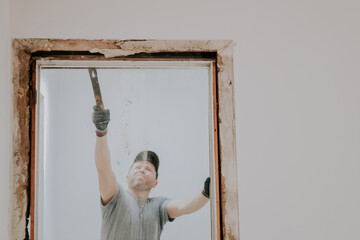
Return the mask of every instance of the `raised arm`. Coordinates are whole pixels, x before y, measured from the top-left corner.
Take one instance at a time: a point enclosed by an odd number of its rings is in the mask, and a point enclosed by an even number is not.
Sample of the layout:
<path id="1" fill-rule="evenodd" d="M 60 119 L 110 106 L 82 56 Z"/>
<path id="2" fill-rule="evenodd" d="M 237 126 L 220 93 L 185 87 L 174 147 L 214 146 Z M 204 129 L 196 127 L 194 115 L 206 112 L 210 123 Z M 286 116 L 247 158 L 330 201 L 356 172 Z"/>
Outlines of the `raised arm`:
<path id="1" fill-rule="evenodd" d="M 188 214 L 190 214 L 202 208 L 209 200 L 210 194 L 209 195 L 209 190 L 210 178 L 207 178 L 207 179 L 204 184 L 204 188 L 203 192 L 182 200 L 173 200 L 169 203 L 167 207 L 167 211 L 169 218 L 176 218 L 183 215 Z"/>
<path id="2" fill-rule="evenodd" d="M 108 130 L 107 127 L 110 120 L 110 111 L 107 109 L 103 110 L 101 106 L 95 105 L 93 114 L 92 118 L 96 128 L 96 134 L 97 136 L 95 150 L 95 163 L 98 174 L 99 188 L 100 193 L 102 200 L 104 204 L 108 203 L 117 191 L 117 184 L 115 175 L 111 167 L 111 160 L 109 148 L 106 134 Z"/>

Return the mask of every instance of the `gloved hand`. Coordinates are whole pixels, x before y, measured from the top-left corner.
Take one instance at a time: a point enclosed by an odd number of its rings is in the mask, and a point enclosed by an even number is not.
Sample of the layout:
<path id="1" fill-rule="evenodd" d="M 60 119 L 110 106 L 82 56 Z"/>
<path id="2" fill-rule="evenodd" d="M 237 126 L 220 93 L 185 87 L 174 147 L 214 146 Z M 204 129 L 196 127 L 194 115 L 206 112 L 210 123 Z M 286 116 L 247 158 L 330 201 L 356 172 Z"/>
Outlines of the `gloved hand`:
<path id="1" fill-rule="evenodd" d="M 210 198 L 210 186 L 209 188 L 210 184 L 210 177 L 208 177 L 204 183 L 204 188 L 202 192 L 202 193 L 206 198 Z"/>
<path id="2" fill-rule="evenodd" d="M 99 137 L 105 136 L 107 133 L 107 127 L 110 120 L 110 113 L 109 109 L 101 109 L 103 108 L 99 105 L 96 105 L 93 107 L 92 120 L 96 128 L 96 135 Z"/>

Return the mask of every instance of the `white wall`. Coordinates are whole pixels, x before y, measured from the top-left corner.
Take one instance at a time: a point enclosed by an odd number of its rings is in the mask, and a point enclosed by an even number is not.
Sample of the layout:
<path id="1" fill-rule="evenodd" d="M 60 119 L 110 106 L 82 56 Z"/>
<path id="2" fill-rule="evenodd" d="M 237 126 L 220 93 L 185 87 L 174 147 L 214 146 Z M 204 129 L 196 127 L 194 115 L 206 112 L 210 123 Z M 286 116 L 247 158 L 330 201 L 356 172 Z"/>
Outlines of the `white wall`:
<path id="1" fill-rule="evenodd" d="M 77 38 L 100 39 L 104 38 L 119 39 L 138 38 L 145 39 L 232 39 L 238 43 L 235 52 L 235 83 L 240 210 L 240 239 L 360 239 L 360 234 L 356 228 L 359 224 L 360 210 L 358 206 L 360 199 L 359 187 L 360 131 L 359 123 L 360 81 L 359 58 L 360 52 L 359 1 L 353 0 L 337 1 L 333 0 L 291 1 L 277 0 L 210 1 L 140 1 L 105 1 L 27 1 L 13 0 L 11 4 L 11 37 Z M 1 88 L 1 95 L 8 93 Z"/>
<path id="2" fill-rule="evenodd" d="M 10 0 L 0 1 L 0 68 L 0 113 L 0 167 L 0 239 L 8 239 L 9 237 L 8 227 L 9 223 L 9 213 L 8 209 L 9 203 L 9 164 L 11 156 L 11 143 L 12 139 L 11 132 L 12 125 L 10 120 L 12 116 L 12 101 L 11 92 L 12 94 L 10 67 L 11 60 L 10 21 Z"/>

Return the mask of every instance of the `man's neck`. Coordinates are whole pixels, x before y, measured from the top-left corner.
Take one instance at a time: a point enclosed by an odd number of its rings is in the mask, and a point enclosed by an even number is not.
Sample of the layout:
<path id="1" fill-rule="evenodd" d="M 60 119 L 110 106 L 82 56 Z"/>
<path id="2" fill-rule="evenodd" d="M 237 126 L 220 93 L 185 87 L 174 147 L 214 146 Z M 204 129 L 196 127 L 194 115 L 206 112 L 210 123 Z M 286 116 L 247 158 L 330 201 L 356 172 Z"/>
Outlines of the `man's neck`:
<path id="1" fill-rule="evenodd" d="M 136 189 L 128 188 L 130 192 L 131 193 L 139 200 L 147 200 L 150 193 L 150 191 L 137 191 Z"/>

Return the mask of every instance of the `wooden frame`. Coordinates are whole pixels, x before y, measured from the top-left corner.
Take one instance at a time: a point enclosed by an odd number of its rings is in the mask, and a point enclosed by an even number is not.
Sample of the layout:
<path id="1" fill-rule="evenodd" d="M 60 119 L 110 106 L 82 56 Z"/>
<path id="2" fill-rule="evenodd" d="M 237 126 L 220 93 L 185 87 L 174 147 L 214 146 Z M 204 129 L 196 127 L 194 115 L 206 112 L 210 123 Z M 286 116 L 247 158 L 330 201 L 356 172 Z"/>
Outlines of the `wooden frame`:
<path id="1" fill-rule="evenodd" d="M 27 225 L 26 218 L 30 214 L 30 229 L 34 224 L 34 179 L 35 169 L 34 158 L 36 97 L 34 77 L 35 69 L 32 64 L 36 59 L 82 60 L 86 59 L 111 61 L 115 59 L 120 60 L 143 59 L 207 59 L 216 58 L 213 69 L 215 80 L 213 85 L 214 113 L 215 139 L 219 140 L 214 142 L 216 173 L 215 185 L 219 194 L 216 198 L 217 206 L 217 217 L 218 239 L 239 239 L 239 227 L 237 181 L 237 174 L 235 140 L 235 123 L 233 85 L 233 41 L 191 41 L 135 40 L 124 41 L 110 40 L 78 40 L 34 39 L 13 39 L 13 75 L 14 97 L 14 131 L 13 136 L 14 146 L 12 172 L 13 179 L 11 186 L 13 190 L 12 201 L 11 239 L 24 239 Z M 34 239 L 33 230 L 29 239 Z"/>

